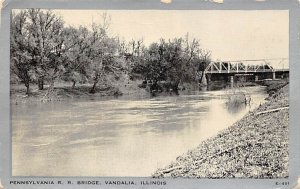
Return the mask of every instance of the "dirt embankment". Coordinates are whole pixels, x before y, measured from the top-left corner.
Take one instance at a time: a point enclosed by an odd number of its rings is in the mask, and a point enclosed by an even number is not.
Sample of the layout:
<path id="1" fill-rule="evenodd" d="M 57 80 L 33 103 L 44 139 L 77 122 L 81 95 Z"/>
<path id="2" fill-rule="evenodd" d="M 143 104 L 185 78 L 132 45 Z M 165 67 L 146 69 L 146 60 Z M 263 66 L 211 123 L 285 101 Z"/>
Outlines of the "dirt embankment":
<path id="1" fill-rule="evenodd" d="M 202 142 L 198 147 L 176 158 L 176 160 L 166 167 L 158 170 L 153 174 L 153 177 L 175 177 L 208 178 L 277 178 L 288 177 L 288 162 L 289 158 L 288 149 L 288 127 L 289 117 L 288 84 L 275 89 L 275 92 L 271 94 L 268 101 L 227 129 L 221 132 L 216 136 L 207 140 Z"/>

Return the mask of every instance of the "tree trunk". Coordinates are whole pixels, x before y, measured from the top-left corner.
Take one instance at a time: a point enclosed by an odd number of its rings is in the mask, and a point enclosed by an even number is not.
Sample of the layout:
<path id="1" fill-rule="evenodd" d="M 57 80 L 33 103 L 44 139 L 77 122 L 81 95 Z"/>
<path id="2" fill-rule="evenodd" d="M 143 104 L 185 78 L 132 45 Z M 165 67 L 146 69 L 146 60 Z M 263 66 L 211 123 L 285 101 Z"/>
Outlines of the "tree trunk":
<path id="1" fill-rule="evenodd" d="M 95 91 L 97 83 L 98 83 L 98 79 L 97 81 L 94 81 L 94 83 L 89 93 L 95 94 L 93 93 L 97 92 Z"/>
<path id="2" fill-rule="evenodd" d="M 96 86 L 99 80 L 100 76 L 99 72 L 97 70 L 96 74 L 95 72 L 94 83 L 89 93 L 94 94 L 96 91 Z"/>
<path id="3" fill-rule="evenodd" d="M 27 83 L 25 83 L 26 89 L 26 94 L 29 95 L 30 93 L 30 87 L 29 82 Z"/>
<path id="4" fill-rule="evenodd" d="M 202 71 L 200 81 L 201 85 L 202 83 L 203 78 L 204 74 L 204 71 Z"/>
<path id="5" fill-rule="evenodd" d="M 180 82 L 180 79 L 179 81 L 175 81 L 172 85 L 172 89 L 174 93 L 175 92 L 177 94 L 178 94 L 178 90 Z"/>
<path id="6" fill-rule="evenodd" d="M 43 77 L 39 77 L 41 78 L 38 78 L 38 88 L 39 90 L 43 90 L 44 88 L 44 81 Z"/>
<path id="7" fill-rule="evenodd" d="M 76 82 L 77 81 L 73 81 L 72 88 L 73 90 L 75 88 Z"/>

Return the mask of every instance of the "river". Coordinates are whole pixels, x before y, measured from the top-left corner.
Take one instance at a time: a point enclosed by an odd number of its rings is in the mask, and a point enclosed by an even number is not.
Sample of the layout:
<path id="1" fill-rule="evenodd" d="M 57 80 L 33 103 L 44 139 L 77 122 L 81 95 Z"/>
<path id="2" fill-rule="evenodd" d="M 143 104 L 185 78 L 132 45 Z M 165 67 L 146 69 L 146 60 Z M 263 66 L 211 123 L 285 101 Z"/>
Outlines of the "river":
<path id="1" fill-rule="evenodd" d="M 213 91 L 198 92 L 188 95 L 148 97 L 134 99 L 127 96 L 102 100 L 90 99 L 70 100 L 37 104 L 11 104 L 12 120 L 12 176 L 130 176 L 137 177 L 150 176 L 156 169 L 166 166 L 178 156 L 197 146 L 204 140 L 215 135 L 243 117 L 248 112 L 261 104 L 267 96 L 264 87 L 245 87 L 244 91 L 252 97 L 250 105 L 229 106 L 226 102 L 228 98 L 232 93 L 232 89 Z"/>

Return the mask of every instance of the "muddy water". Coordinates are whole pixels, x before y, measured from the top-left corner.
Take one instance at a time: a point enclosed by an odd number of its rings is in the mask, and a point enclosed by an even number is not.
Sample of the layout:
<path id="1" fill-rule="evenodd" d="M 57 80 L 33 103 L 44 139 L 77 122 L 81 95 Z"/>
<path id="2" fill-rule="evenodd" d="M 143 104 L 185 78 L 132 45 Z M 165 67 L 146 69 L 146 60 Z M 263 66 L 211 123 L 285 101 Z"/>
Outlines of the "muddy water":
<path id="1" fill-rule="evenodd" d="M 263 87 L 249 87 L 244 89 L 251 97 L 251 104 L 229 105 L 225 103 L 233 90 L 209 91 L 186 95 L 134 99 L 129 97 L 101 100 L 89 99 L 73 100 L 43 104 L 11 105 L 12 111 L 12 175 L 17 176 L 149 176 L 158 168 L 167 165 L 179 155 L 199 145 L 201 141 L 213 136 L 218 132 L 228 127 L 241 118 L 250 110 L 263 103 L 266 93 Z"/>

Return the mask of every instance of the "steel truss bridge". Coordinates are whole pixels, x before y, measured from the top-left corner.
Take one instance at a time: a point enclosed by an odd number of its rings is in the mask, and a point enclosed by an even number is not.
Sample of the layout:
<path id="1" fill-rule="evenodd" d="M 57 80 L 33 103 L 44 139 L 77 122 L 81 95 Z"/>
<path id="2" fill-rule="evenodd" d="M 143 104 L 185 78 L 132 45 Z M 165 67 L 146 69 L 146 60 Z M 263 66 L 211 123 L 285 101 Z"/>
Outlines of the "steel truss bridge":
<path id="1" fill-rule="evenodd" d="M 228 61 L 221 61 L 211 62 L 206 68 L 204 72 L 208 80 L 228 80 L 228 77 L 232 77 L 229 79 L 232 80 L 234 76 L 247 76 L 251 80 L 272 79 L 276 79 L 280 78 L 281 79 L 289 77 L 289 67 L 288 63 L 289 63 L 287 58 L 282 58 L 278 59 L 264 59 L 250 60 Z"/>
<path id="2" fill-rule="evenodd" d="M 287 72 L 289 71 L 288 66 L 288 59 L 284 58 L 280 59 L 266 59 L 250 60 L 232 61 L 212 62 L 206 67 L 205 72 L 206 74 L 231 73 L 255 73 L 276 72 Z"/>

